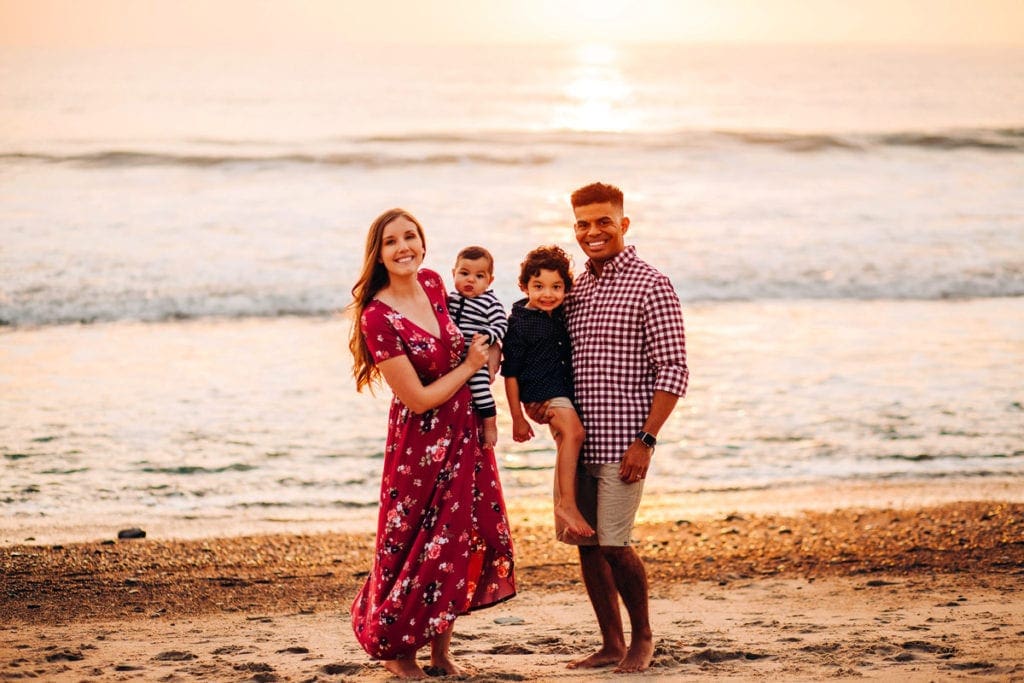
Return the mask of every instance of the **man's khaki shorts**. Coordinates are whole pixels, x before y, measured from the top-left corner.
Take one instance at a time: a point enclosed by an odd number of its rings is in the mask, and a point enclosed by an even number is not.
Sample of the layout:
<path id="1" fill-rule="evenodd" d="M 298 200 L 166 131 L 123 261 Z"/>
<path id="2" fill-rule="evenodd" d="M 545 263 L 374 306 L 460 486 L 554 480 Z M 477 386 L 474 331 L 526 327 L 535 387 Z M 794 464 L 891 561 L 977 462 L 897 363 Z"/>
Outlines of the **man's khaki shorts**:
<path id="1" fill-rule="evenodd" d="M 567 531 L 556 517 L 555 526 L 557 540 L 574 545 L 629 546 L 631 542 L 631 537 L 636 515 L 642 498 L 644 479 L 634 483 L 623 482 L 619 477 L 620 463 L 605 464 L 580 464 L 577 470 L 577 504 L 584 518 L 598 532 L 592 537 L 582 537 Z"/>

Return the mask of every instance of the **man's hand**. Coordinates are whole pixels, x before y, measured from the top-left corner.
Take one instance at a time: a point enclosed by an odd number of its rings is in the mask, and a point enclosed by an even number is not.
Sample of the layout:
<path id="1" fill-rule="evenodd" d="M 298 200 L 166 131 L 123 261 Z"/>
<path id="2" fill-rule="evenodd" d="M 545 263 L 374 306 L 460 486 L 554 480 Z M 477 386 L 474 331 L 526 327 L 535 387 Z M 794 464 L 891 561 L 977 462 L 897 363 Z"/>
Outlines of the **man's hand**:
<path id="1" fill-rule="evenodd" d="M 635 483 L 645 478 L 650 464 L 654 449 L 647 446 L 637 440 L 632 443 L 626 451 L 620 464 L 619 477 L 624 483 Z"/>

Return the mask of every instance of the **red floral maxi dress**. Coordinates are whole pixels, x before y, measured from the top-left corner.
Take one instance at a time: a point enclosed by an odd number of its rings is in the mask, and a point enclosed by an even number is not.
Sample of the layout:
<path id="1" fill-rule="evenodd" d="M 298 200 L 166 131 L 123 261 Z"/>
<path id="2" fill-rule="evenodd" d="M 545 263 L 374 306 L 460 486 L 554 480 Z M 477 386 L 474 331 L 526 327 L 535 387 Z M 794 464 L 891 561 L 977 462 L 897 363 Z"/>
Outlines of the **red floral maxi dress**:
<path id="1" fill-rule="evenodd" d="M 447 402 L 422 414 L 414 414 L 395 396 L 391 402 L 384 458 L 375 554 L 367 581 L 358 593 L 352 607 L 352 625 L 359 644 L 375 659 L 391 659 L 410 654 L 450 627 L 457 616 L 513 597 L 516 593 L 513 566 L 513 548 L 493 450 L 480 446 L 479 419 L 474 411 L 468 387 L 464 386 Z M 442 337 L 433 336 L 381 301 L 373 300 L 365 307 L 360 324 L 370 352 L 376 362 L 406 354 L 425 385 L 459 365 L 464 347 L 463 337 L 448 315 L 443 284 L 437 273 L 421 269 L 418 278 L 435 311 Z"/>

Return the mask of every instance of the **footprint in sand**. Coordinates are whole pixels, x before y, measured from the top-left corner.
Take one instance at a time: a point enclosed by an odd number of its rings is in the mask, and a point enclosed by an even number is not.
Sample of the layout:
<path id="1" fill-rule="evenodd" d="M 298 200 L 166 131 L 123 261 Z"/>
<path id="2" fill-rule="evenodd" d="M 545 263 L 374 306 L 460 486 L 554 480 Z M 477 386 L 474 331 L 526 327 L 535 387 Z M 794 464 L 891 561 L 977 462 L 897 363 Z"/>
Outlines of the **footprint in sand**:
<path id="1" fill-rule="evenodd" d="M 155 661 L 188 661 L 198 659 L 195 654 L 188 652 L 171 650 L 159 653 L 151 658 Z"/>
<path id="2" fill-rule="evenodd" d="M 79 661 L 85 658 L 81 651 L 74 651 L 65 649 L 58 652 L 48 654 L 45 658 L 47 662 L 70 661 Z"/>
<path id="3" fill-rule="evenodd" d="M 329 675 L 354 675 L 362 672 L 365 667 L 361 664 L 345 663 L 336 663 L 332 664 L 329 664 L 322 667 L 323 672 Z"/>
<path id="4" fill-rule="evenodd" d="M 486 651 L 489 654 L 516 655 L 524 655 L 535 654 L 535 651 L 529 648 L 519 644 L 506 644 L 495 646 Z"/>

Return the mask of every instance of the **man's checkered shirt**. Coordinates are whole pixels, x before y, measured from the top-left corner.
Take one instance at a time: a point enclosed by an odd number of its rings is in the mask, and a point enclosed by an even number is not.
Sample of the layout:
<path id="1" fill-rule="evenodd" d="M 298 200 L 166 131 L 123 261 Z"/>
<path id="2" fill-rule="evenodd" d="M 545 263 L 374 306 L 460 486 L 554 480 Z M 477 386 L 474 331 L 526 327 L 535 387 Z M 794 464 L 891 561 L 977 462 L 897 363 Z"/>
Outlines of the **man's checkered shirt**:
<path id="1" fill-rule="evenodd" d="M 668 278 L 636 256 L 635 247 L 630 246 L 603 266 L 601 278 L 596 277 L 589 262 L 586 270 L 576 280 L 566 302 L 567 325 L 571 340 L 576 400 L 586 433 L 581 459 L 585 463 L 618 463 L 647 418 L 655 390 L 661 390 L 681 397 L 685 395 L 689 376 L 686 359 L 684 323 L 679 299 Z"/>

